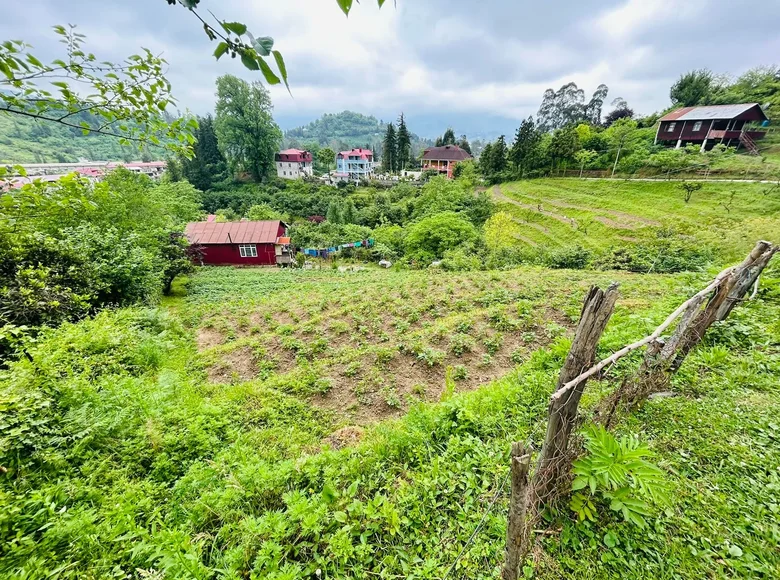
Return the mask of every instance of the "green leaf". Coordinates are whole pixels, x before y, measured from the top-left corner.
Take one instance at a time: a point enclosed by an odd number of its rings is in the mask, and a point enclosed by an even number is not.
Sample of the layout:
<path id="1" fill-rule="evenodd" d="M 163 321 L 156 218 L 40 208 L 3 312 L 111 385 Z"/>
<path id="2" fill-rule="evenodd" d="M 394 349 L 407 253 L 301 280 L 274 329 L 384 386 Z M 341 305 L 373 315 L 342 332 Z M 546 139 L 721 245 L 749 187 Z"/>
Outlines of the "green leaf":
<path id="1" fill-rule="evenodd" d="M 243 35 L 248 30 L 245 24 L 238 22 L 221 22 L 222 27 L 227 32 L 231 32 L 239 36 Z"/>
<path id="2" fill-rule="evenodd" d="M 347 521 L 347 516 L 346 512 L 340 511 L 338 511 L 333 513 L 334 519 L 338 522 L 343 523 Z"/>
<path id="3" fill-rule="evenodd" d="M 582 489 L 587 486 L 587 478 L 583 477 L 576 477 L 572 483 L 572 491 L 576 491 Z"/>
<path id="4" fill-rule="evenodd" d="M 41 68 L 45 67 L 43 65 L 37 58 L 30 54 L 27 55 L 27 60 L 32 64 L 37 67 Z"/>
<path id="5" fill-rule="evenodd" d="M 227 43 L 223 41 L 224 42 L 220 42 L 214 52 L 214 56 L 215 56 L 217 60 L 228 51 L 228 45 Z"/>
<path id="6" fill-rule="evenodd" d="M 617 538 L 612 531 L 608 531 L 604 536 L 603 540 L 605 545 L 610 548 L 614 548 L 617 544 Z"/>
<path id="7" fill-rule="evenodd" d="M 337 0 L 337 2 L 342 11 L 348 16 L 350 9 L 351 11 L 352 4 L 352 0 Z"/>
<path id="8" fill-rule="evenodd" d="M 1 72 L 9 79 L 13 78 L 13 74 L 10 69 L 6 64 L 6 63 L 1 60 L 0 61 L 0 72 Z"/>
<path id="9" fill-rule="evenodd" d="M 257 61 L 259 65 L 261 71 L 264 77 L 269 84 L 272 85 L 280 84 L 281 81 L 272 70 L 265 60 L 259 57 Z"/>
<path id="10" fill-rule="evenodd" d="M 281 53 L 277 50 L 274 50 L 273 53 L 274 58 L 280 73 L 285 85 L 289 93 L 289 87 L 286 66 Z"/>
<path id="11" fill-rule="evenodd" d="M 739 546 L 735 545 L 731 545 L 728 551 L 729 555 L 735 558 L 739 558 L 743 555 L 743 551 L 742 550 Z"/>
<path id="12" fill-rule="evenodd" d="M 250 70 L 257 70 L 260 68 L 256 59 L 251 56 L 251 55 L 246 53 L 242 53 L 241 60 L 245 67 Z"/>
<path id="13" fill-rule="evenodd" d="M 273 38 L 265 36 L 258 38 L 253 41 L 253 46 L 257 53 L 262 56 L 266 56 L 270 55 L 274 42 Z"/>

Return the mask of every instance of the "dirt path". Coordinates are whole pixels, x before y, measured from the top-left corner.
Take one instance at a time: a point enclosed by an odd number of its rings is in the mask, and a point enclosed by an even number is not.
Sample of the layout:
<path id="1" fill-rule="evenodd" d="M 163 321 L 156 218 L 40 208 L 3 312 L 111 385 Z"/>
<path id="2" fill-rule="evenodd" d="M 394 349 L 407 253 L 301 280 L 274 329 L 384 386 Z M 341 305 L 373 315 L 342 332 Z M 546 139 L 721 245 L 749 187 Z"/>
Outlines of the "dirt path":
<path id="1" fill-rule="evenodd" d="M 539 245 L 538 243 L 526 237 L 519 234 L 514 234 L 514 237 L 519 240 L 533 247 L 538 247 Z"/>
<path id="2" fill-rule="evenodd" d="M 492 190 L 493 196 L 499 201 L 505 203 L 509 203 L 525 209 L 529 209 L 573 227 L 577 229 L 578 225 L 576 220 L 567 216 L 542 209 L 537 205 L 526 204 L 508 197 L 501 192 L 499 186 L 495 185 Z"/>

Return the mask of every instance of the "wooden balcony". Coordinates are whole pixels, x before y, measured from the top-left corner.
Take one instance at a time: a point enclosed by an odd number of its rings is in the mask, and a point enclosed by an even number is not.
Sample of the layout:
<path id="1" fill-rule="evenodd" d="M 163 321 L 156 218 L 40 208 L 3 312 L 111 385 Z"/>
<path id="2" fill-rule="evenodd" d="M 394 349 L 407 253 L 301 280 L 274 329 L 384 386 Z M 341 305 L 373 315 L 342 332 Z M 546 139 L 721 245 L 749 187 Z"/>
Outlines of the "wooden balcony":
<path id="1" fill-rule="evenodd" d="M 742 131 L 738 129 L 736 130 L 712 130 L 708 132 L 707 139 L 739 139 Z M 745 134 L 753 140 L 761 139 L 766 135 L 766 130 L 759 130 L 751 130 L 745 131 Z"/>

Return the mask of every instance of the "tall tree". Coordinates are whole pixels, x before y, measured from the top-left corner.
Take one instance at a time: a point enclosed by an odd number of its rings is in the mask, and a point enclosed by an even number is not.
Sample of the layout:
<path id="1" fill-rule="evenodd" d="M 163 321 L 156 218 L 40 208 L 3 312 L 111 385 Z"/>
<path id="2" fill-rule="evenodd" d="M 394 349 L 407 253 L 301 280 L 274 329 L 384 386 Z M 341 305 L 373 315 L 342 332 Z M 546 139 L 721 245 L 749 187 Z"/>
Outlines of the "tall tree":
<path id="1" fill-rule="evenodd" d="M 562 86 L 557 92 L 549 88 L 544 94 L 543 100 L 537 115 L 537 123 L 540 130 L 544 132 L 552 131 L 580 121 L 585 118 L 585 98 L 584 91 L 578 88 L 575 83 L 571 82 Z"/>
<path id="2" fill-rule="evenodd" d="M 609 89 L 605 84 L 600 84 L 597 88 L 588 104 L 585 106 L 585 120 L 595 126 L 601 123 L 602 110 L 604 101 L 606 99 Z"/>
<path id="3" fill-rule="evenodd" d="M 677 106 L 684 107 L 706 104 L 710 102 L 715 91 L 715 80 L 712 72 L 706 69 L 699 69 L 690 71 L 682 75 L 672 86 L 670 90 L 670 97 L 673 104 Z"/>
<path id="4" fill-rule="evenodd" d="M 579 147 L 579 141 L 576 128 L 572 126 L 565 127 L 567 128 L 558 129 L 553 133 L 548 150 L 551 159 L 559 164 L 563 163 L 565 169 L 569 160 L 571 160 Z"/>
<path id="5" fill-rule="evenodd" d="M 219 149 L 217 138 L 214 128 L 214 121 L 210 114 L 205 117 L 198 117 L 197 141 L 193 147 L 194 155 L 191 160 L 183 156 L 181 159 L 183 176 L 198 189 L 205 191 L 211 189 L 213 183 L 221 178 L 225 170 L 225 159 Z"/>
<path id="6" fill-rule="evenodd" d="M 268 90 L 258 80 L 251 84 L 232 75 L 225 75 L 217 78 L 217 95 L 215 127 L 219 148 L 234 171 L 247 171 L 257 182 L 269 176 L 273 168 L 275 154 L 278 150 L 282 137 L 281 131 L 274 121 L 271 113 L 272 105 Z"/>
<path id="7" fill-rule="evenodd" d="M 541 139 L 541 135 L 536 128 L 532 115 L 522 122 L 516 133 L 515 138 L 509 153 L 509 159 L 515 167 L 523 175 L 534 166 L 536 161 L 539 157 L 538 150 Z"/>
<path id="8" fill-rule="evenodd" d="M 460 137 L 456 145 L 470 154 L 472 154 L 472 152 L 471 147 L 466 135 L 465 134 Z"/>
<path id="9" fill-rule="evenodd" d="M 454 130 L 451 128 L 447 128 L 442 136 L 436 139 L 435 146 L 455 145 L 456 141 Z"/>
<path id="10" fill-rule="evenodd" d="M 395 171 L 397 165 L 396 160 L 396 134 L 394 124 L 388 123 L 383 143 L 382 167 L 385 172 L 391 172 Z"/>
<path id="11" fill-rule="evenodd" d="M 411 154 L 411 137 L 405 122 L 403 113 L 401 113 L 398 122 L 398 128 L 396 142 L 396 170 L 403 170 L 409 161 Z"/>

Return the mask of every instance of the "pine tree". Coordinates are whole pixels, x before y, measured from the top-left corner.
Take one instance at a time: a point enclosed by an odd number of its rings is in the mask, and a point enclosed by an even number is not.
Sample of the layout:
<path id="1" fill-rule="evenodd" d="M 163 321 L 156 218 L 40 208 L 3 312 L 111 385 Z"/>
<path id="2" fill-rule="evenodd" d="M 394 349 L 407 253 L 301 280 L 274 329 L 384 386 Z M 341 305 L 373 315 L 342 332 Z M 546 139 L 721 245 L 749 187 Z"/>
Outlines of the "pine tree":
<path id="1" fill-rule="evenodd" d="M 471 148 L 466 135 L 462 135 L 459 140 L 457 144 L 460 148 L 464 150 L 470 154 L 472 153 Z"/>
<path id="2" fill-rule="evenodd" d="M 533 118 L 530 116 L 522 122 L 516 133 L 515 138 L 509 153 L 509 158 L 515 168 L 523 174 L 528 170 L 532 169 L 538 157 L 538 147 L 541 140 L 541 135 L 536 128 Z"/>
<path id="3" fill-rule="evenodd" d="M 387 130 L 384 138 L 383 145 L 382 167 L 384 172 L 389 173 L 394 171 L 396 166 L 396 136 L 394 124 L 390 123 L 387 126 Z"/>
<path id="4" fill-rule="evenodd" d="M 505 136 L 501 135 L 497 140 L 493 147 L 491 165 L 494 173 L 499 173 L 505 170 L 507 165 L 507 158 L 508 152 L 505 140 Z"/>
<path id="5" fill-rule="evenodd" d="M 191 159 L 181 157 L 182 170 L 185 179 L 198 189 L 205 191 L 211 188 L 213 183 L 221 179 L 226 168 L 225 159 L 219 150 L 212 117 L 208 116 L 198 118 L 199 127 L 196 136 L 197 140 L 193 148 L 195 156 Z"/>
<path id="6" fill-rule="evenodd" d="M 403 113 L 401 113 L 399 118 L 396 145 L 396 170 L 403 170 L 409 161 L 411 154 L 411 138 L 407 127 L 405 121 Z"/>

